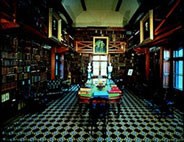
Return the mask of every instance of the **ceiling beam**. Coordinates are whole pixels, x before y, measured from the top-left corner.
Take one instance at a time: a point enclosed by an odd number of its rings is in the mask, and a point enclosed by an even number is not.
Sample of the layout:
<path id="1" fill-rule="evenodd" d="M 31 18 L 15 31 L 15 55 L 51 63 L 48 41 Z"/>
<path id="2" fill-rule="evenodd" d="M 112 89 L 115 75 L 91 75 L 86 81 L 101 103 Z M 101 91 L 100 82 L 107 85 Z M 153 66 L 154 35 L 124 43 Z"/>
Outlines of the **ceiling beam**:
<path id="1" fill-rule="evenodd" d="M 81 0 L 81 5 L 83 9 L 83 11 L 87 11 L 86 4 L 85 5 L 85 0 Z"/>
<path id="2" fill-rule="evenodd" d="M 180 0 L 177 0 L 176 2 L 167 14 L 165 18 L 161 21 L 159 25 L 156 27 L 155 32 L 158 32 L 161 28 L 163 24 L 164 26 L 164 24 L 168 19 L 169 17 L 174 11 L 180 3 Z"/>
<path id="3" fill-rule="evenodd" d="M 119 11 L 120 8 L 123 1 L 124 0 L 118 0 L 118 3 L 117 3 L 115 11 Z"/>
<path id="4" fill-rule="evenodd" d="M 134 27 L 137 21 L 139 22 L 140 20 L 144 15 L 145 11 L 149 10 L 148 9 L 148 7 L 145 7 L 143 4 L 139 6 L 139 7 L 133 15 L 129 21 L 128 26 L 129 28 Z"/>
<path id="5" fill-rule="evenodd" d="M 70 16 L 67 12 L 62 3 L 60 0 L 54 0 L 56 1 L 50 0 L 49 1 L 49 3 L 48 4 L 50 8 L 54 8 L 56 11 L 60 12 L 65 16 L 67 21 L 69 25 L 72 25 L 73 23 L 73 21 Z"/>

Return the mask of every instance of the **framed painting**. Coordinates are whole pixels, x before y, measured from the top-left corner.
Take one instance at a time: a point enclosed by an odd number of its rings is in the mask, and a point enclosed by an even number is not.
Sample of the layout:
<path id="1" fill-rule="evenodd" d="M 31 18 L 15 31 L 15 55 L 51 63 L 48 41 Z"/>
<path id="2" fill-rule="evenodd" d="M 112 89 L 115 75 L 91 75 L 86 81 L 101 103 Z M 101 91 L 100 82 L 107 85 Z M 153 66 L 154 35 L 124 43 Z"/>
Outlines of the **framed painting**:
<path id="1" fill-rule="evenodd" d="M 60 16 L 56 14 L 53 10 L 53 8 L 49 8 L 49 16 L 48 31 L 48 37 L 54 39 L 61 41 L 62 33 L 62 20 Z"/>
<path id="2" fill-rule="evenodd" d="M 93 54 L 108 54 L 109 37 L 108 39 L 108 37 L 93 37 Z"/>
<path id="3" fill-rule="evenodd" d="M 154 36 L 153 29 L 154 29 L 153 24 L 153 10 L 149 10 L 149 11 L 140 21 L 140 43 L 148 42 L 149 41 L 153 40 Z"/>

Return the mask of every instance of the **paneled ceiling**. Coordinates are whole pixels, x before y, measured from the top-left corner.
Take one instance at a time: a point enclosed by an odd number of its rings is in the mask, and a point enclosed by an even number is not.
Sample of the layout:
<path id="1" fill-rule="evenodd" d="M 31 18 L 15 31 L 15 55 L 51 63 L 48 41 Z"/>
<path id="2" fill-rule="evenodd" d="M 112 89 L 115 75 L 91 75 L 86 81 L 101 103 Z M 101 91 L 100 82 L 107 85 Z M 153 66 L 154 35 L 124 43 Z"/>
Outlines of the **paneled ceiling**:
<path id="1" fill-rule="evenodd" d="M 129 21 L 139 6 L 139 4 L 138 0 L 62 0 L 61 2 L 68 14 L 69 14 L 73 21 L 73 27 L 122 27 L 126 25 Z"/>

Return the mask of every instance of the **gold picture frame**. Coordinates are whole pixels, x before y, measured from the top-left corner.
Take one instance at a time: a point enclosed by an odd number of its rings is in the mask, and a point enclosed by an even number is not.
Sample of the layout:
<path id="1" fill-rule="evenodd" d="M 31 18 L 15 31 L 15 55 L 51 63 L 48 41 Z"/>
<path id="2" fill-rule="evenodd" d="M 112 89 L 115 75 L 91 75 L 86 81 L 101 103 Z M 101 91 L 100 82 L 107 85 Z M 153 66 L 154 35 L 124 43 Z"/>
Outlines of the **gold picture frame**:
<path id="1" fill-rule="evenodd" d="M 154 33 L 153 18 L 153 10 L 149 10 L 149 11 L 140 21 L 140 43 L 143 43 L 148 42 L 154 39 L 154 35 L 153 31 Z"/>
<path id="2" fill-rule="evenodd" d="M 93 54 L 108 54 L 109 40 L 109 38 L 107 37 L 93 37 Z"/>
<path id="3" fill-rule="evenodd" d="M 60 16 L 53 11 L 53 8 L 49 8 L 49 14 L 48 29 L 48 37 L 53 39 L 61 41 L 62 37 L 62 20 Z"/>

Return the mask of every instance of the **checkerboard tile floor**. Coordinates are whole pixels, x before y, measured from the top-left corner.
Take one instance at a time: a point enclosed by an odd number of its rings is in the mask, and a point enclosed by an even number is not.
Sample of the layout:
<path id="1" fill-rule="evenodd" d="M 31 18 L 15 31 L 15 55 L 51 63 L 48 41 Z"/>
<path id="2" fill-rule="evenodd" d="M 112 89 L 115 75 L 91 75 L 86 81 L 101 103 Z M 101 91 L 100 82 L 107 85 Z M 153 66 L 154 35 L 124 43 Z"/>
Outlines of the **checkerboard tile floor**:
<path id="1" fill-rule="evenodd" d="M 2 129 L 1 141 L 72 141 L 114 141 L 137 141 L 135 142 L 144 141 L 150 142 L 155 141 L 184 141 L 184 127 L 183 114 L 177 110 L 174 111 L 174 115 L 172 117 L 168 116 L 160 118 L 158 114 L 153 113 L 151 109 L 145 102 L 145 101 L 132 94 L 128 91 L 124 89 L 124 94 L 121 107 L 121 112 L 119 118 L 117 115 L 117 110 L 116 106 L 111 106 L 109 114 L 108 123 L 106 127 L 106 135 L 104 136 L 101 131 L 101 124 L 98 124 L 98 127 L 92 135 L 89 130 L 88 114 L 88 110 L 83 105 L 82 109 L 83 113 L 79 115 L 79 107 L 77 103 L 77 86 L 72 86 L 71 91 L 65 95 L 61 98 L 54 101 L 49 104 L 43 111 L 35 113 L 30 113 L 20 116 L 14 120 L 9 124 Z"/>

